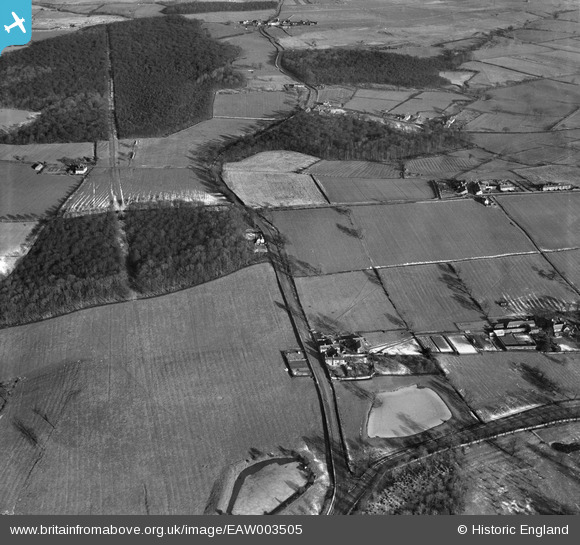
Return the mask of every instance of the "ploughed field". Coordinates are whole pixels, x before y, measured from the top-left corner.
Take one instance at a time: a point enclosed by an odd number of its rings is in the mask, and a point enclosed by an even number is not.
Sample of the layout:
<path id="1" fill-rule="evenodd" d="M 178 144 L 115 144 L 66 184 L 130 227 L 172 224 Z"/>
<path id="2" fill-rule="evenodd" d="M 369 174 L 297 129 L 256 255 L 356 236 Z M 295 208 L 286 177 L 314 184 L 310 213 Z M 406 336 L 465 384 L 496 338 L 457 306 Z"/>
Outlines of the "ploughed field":
<path id="1" fill-rule="evenodd" d="M 171 295 L 90 309 L 52 320 L 0 331 L 0 382 L 20 377 L 0 420 L 2 469 L 0 511 L 19 513 L 110 513 L 202 514 L 216 477 L 225 466 L 248 456 L 250 448 L 264 450 L 280 446 L 293 448 L 301 437 L 322 437 L 317 395 L 312 382 L 289 378 L 279 351 L 295 347 L 297 343 L 270 265 L 261 263 L 210 283 Z"/>

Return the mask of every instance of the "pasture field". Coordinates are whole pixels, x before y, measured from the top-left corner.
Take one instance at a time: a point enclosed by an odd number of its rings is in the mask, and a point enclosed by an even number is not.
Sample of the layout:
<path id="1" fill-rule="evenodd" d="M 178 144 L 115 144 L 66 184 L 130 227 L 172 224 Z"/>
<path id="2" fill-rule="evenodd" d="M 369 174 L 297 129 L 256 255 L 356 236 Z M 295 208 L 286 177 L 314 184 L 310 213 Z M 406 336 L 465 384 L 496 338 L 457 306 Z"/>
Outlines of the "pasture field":
<path id="1" fill-rule="evenodd" d="M 223 142 L 229 137 L 240 136 L 251 130 L 256 121 L 237 119 L 211 119 L 179 132 L 163 138 L 150 138 L 138 139 L 135 144 L 133 157 L 130 161 L 130 166 L 145 168 L 185 168 L 195 163 L 201 148 L 209 143 Z"/>
<path id="2" fill-rule="evenodd" d="M 434 190 L 428 181 L 420 178 L 390 179 L 378 178 L 351 178 L 327 176 L 316 176 L 317 181 L 322 185 L 331 203 L 344 204 L 413 200 L 426 200 L 435 198 Z"/>
<path id="3" fill-rule="evenodd" d="M 223 167 L 224 171 L 231 172 L 237 171 L 252 172 L 298 172 L 319 161 L 320 159 L 316 157 L 296 152 L 281 150 L 279 151 L 271 151 L 261 152 L 237 162 L 225 163 Z"/>
<path id="4" fill-rule="evenodd" d="M 303 436 L 323 440 L 318 401 L 313 381 L 292 379 L 287 375 L 280 351 L 297 345 L 287 313 L 276 303 L 282 300 L 271 265 L 261 264 L 195 288 L 162 297 L 95 308 L 44 322 L 0 331 L 1 380 L 17 375 L 23 377 L 0 419 L 3 494 L 0 500 L 0 510 L 18 513 L 115 514 L 202 514 L 214 483 L 225 466 L 248 457 L 251 448 L 266 452 L 275 447 L 298 448 Z M 43 450 L 41 461 L 30 437 L 36 437 Z"/>
<path id="5" fill-rule="evenodd" d="M 379 270 L 379 274 L 386 289 L 398 312 L 408 325 L 410 329 L 417 332 L 457 331 L 456 322 L 483 320 L 484 317 L 453 272 L 446 264 L 435 264 L 404 267 L 397 267 Z"/>
<path id="6" fill-rule="evenodd" d="M 515 153 L 510 156 L 515 161 L 519 161 L 524 164 L 531 165 L 545 165 L 551 163 L 557 163 L 561 165 L 574 164 L 576 163 L 576 153 L 572 147 L 562 147 L 550 146 L 550 147 L 530 149 Z"/>
<path id="7" fill-rule="evenodd" d="M 134 3 L 126 3 L 107 3 L 96 9 L 94 13 L 100 13 L 118 15 L 127 18 L 152 17 L 152 16 L 161 15 L 162 5 L 152 3 L 148 4 Z"/>
<path id="8" fill-rule="evenodd" d="M 0 161 L 13 161 L 17 160 L 29 163 L 39 162 L 56 163 L 63 158 L 72 158 L 93 157 L 95 148 L 94 143 L 89 142 L 85 143 L 45 144 L 12 145 L 8 144 L 0 144 Z"/>
<path id="9" fill-rule="evenodd" d="M 440 115 L 451 106 L 454 102 L 462 102 L 471 100 L 470 98 L 459 94 L 449 92 L 437 91 L 428 91 L 418 94 L 389 111 L 394 114 L 419 113 L 428 117 L 435 117 Z"/>
<path id="10" fill-rule="evenodd" d="M 528 234 L 541 249 L 548 250 L 575 248 L 579 246 L 578 232 L 580 232 L 580 192 L 561 192 L 557 194 L 545 194 L 515 195 L 508 197 L 498 197 L 498 202 L 507 212 Z"/>
<path id="11" fill-rule="evenodd" d="M 408 99 L 412 96 L 417 94 L 419 92 L 412 90 L 398 90 L 374 88 L 358 88 L 355 93 L 355 97 L 360 99 L 364 98 L 378 100 L 383 100 L 389 102 L 401 103 Z"/>
<path id="12" fill-rule="evenodd" d="M 80 177 L 61 175 L 39 174 L 28 164 L 0 161 L 0 217 L 12 216 L 41 217 L 54 210 L 80 183 Z"/>
<path id="13" fill-rule="evenodd" d="M 518 72 L 505 68 L 485 63 L 487 62 L 470 61 L 461 65 L 461 68 L 477 72 L 469 81 L 469 87 L 483 86 L 504 85 L 510 83 L 523 81 L 535 78 L 535 76 Z"/>
<path id="14" fill-rule="evenodd" d="M 524 352 L 491 352 L 470 356 L 436 355 L 437 360 L 448 378 L 474 412 L 486 422 L 556 400 L 568 399 L 578 395 L 580 388 L 580 362 L 577 355 L 566 356 L 551 354 L 549 357 L 534 351 Z"/>
<path id="15" fill-rule="evenodd" d="M 576 514 L 575 500 L 580 496 L 580 485 L 576 477 L 578 473 L 577 455 L 558 452 L 549 444 L 553 441 L 568 444 L 577 440 L 579 428 L 578 422 L 552 426 L 511 436 L 502 437 L 468 447 L 462 463 L 464 472 L 467 476 L 465 504 L 462 514 L 471 515 L 551 515 Z"/>
<path id="16" fill-rule="evenodd" d="M 365 112 L 377 115 L 381 114 L 383 112 L 387 112 L 399 105 L 399 102 L 395 101 L 387 101 L 378 99 L 355 96 L 344 105 L 345 108 L 358 111 Z"/>
<path id="17" fill-rule="evenodd" d="M 374 272 L 370 271 L 351 272 L 313 277 L 304 277 L 295 279 L 299 296 L 311 328 L 326 333 L 336 332 L 340 333 L 359 332 L 394 329 L 401 329 L 402 323 Z"/>
<path id="18" fill-rule="evenodd" d="M 580 168 L 576 166 L 550 165 L 521 169 L 515 169 L 515 172 L 535 185 L 539 185 L 551 182 L 570 184 L 580 188 Z M 569 150 L 569 154 L 575 154 L 573 150 Z"/>
<path id="19" fill-rule="evenodd" d="M 225 171 L 222 177 L 228 186 L 248 207 L 276 207 L 325 205 L 327 202 L 311 176 L 306 174 L 233 171 Z"/>
<path id="20" fill-rule="evenodd" d="M 322 160 L 308 168 L 308 172 L 317 176 L 330 176 L 350 178 L 397 178 L 401 174 L 398 165 L 366 161 L 340 161 Z"/>
<path id="21" fill-rule="evenodd" d="M 545 311 L 566 310 L 570 304 L 580 300 L 580 296 L 572 290 L 542 255 L 536 254 L 468 261 L 455 264 L 455 268 L 471 294 L 490 316 L 496 317 L 511 316 L 518 316 Z"/>
<path id="22" fill-rule="evenodd" d="M 369 268 L 371 264 L 366 254 L 358 232 L 351 221 L 349 212 L 330 208 L 318 209 L 279 211 L 271 212 L 272 221 L 280 232 L 293 267 L 294 274 L 300 276 L 335 273 Z"/>
<path id="23" fill-rule="evenodd" d="M 455 157 L 447 154 L 419 158 L 406 161 L 405 165 L 411 175 L 422 175 L 435 177 L 438 176 L 444 177 L 457 174 L 475 168 L 481 164 L 482 160 L 475 157 Z"/>
<path id="24" fill-rule="evenodd" d="M 546 255 L 546 258 L 559 272 L 563 276 L 576 287 L 577 290 L 580 290 L 580 250 L 568 250 L 570 251 L 553 252 Z"/>
<path id="25" fill-rule="evenodd" d="M 338 103 L 342 104 L 348 102 L 353 96 L 355 90 L 343 87 L 333 86 L 326 86 L 325 88 L 318 90 L 318 102 L 325 102 Z"/>
<path id="26" fill-rule="evenodd" d="M 274 119 L 283 115 L 286 115 L 296 107 L 297 101 L 297 96 L 295 92 L 278 91 L 260 92 L 220 92 L 215 94 L 213 113 L 214 117 L 219 118 L 264 119 Z"/>
<path id="27" fill-rule="evenodd" d="M 361 231 L 367 248 L 374 265 L 380 267 L 446 261 L 478 257 L 503 255 L 515 252 L 531 252 L 536 250 L 519 229 L 511 225 L 508 218 L 501 210 L 487 208 L 471 200 L 449 202 L 437 202 L 402 204 L 394 206 L 386 205 L 375 205 L 352 208 L 352 218 L 356 228 Z"/>
<path id="28" fill-rule="evenodd" d="M 275 10 L 252 10 L 250 11 L 221 11 L 202 13 L 186 14 L 182 15 L 186 18 L 203 20 L 208 23 L 236 23 L 240 20 L 244 19 L 259 19 L 266 20 L 273 16 Z"/>
<path id="29" fill-rule="evenodd" d="M 580 129 L 580 108 L 575 111 L 563 119 L 552 128 L 552 130 L 559 130 L 576 129 Z"/>
<path id="30" fill-rule="evenodd" d="M 525 115 L 518 115 L 503 112 L 499 113 L 484 113 L 468 123 L 465 127 L 465 131 L 476 132 L 484 131 L 495 132 L 534 132 L 545 131 L 560 121 L 560 117 Z"/>

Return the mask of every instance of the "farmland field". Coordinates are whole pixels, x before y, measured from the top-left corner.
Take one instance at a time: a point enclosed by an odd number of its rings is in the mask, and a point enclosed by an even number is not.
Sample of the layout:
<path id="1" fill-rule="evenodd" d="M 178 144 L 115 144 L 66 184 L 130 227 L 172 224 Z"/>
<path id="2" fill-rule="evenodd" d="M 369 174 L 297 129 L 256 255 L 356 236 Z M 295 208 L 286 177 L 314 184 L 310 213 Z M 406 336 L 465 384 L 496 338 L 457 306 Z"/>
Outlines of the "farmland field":
<path id="1" fill-rule="evenodd" d="M 501 85 L 513 82 L 517 82 L 535 78 L 536 76 L 522 73 L 512 70 L 483 62 L 473 61 L 462 64 L 461 68 L 472 70 L 478 72 L 469 81 L 470 87 L 479 86 Z"/>
<path id="2" fill-rule="evenodd" d="M 520 195 L 498 198 L 498 202 L 507 212 L 529 235 L 540 248 L 547 250 L 574 248 L 580 246 L 578 235 L 580 231 L 580 193 L 562 192 L 558 194 L 542 194 Z"/>
<path id="3" fill-rule="evenodd" d="M 447 155 L 440 155 L 436 156 L 413 159 L 406 161 L 405 166 L 411 174 L 419 174 L 428 175 L 434 177 L 444 175 L 459 173 L 463 171 L 470 170 L 480 165 L 482 161 L 475 158 L 469 158 L 455 157 Z"/>
<path id="4" fill-rule="evenodd" d="M 518 229 L 510 224 L 509 220 L 500 210 L 486 208 L 473 201 L 415 203 L 392 206 L 388 205 L 376 205 L 352 208 L 352 218 L 355 225 L 361 232 L 374 265 L 379 267 L 429 262 L 438 262 L 487 256 L 494 256 L 518 252 L 532 252 L 535 248 Z"/>
<path id="5" fill-rule="evenodd" d="M 476 321 L 484 318 L 478 308 L 465 292 L 453 272 L 446 264 L 437 264 L 383 269 L 379 270 L 379 274 L 387 291 L 397 310 L 407 323 L 411 329 L 417 332 L 440 331 L 452 331 L 457 329 L 454 323 L 465 321 Z"/>
<path id="6" fill-rule="evenodd" d="M 222 177 L 228 186 L 248 207 L 275 207 L 296 206 L 323 205 L 327 203 L 311 176 L 306 174 L 232 171 L 225 171 Z"/>
<path id="7" fill-rule="evenodd" d="M 493 259 L 476 260 L 457 263 L 455 267 L 460 277 L 466 284 L 473 296 L 489 315 L 497 317 L 513 315 L 519 316 L 541 311 L 566 310 L 571 303 L 579 301 L 580 296 L 571 289 L 542 255 L 532 255 L 512 256 Z"/>
<path id="8" fill-rule="evenodd" d="M 382 112 L 388 111 L 398 106 L 399 102 L 393 101 L 387 101 L 380 99 L 368 98 L 355 96 L 355 97 L 347 102 L 344 107 L 348 109 L 365 112 L 378 115 Z"/>
<path id="9" fill-rule="evenodd" d="M 338 176 L 323 176 L 317 175 L 316 179 L 323 187 L 327 196 L 332 203 L 346 204 L 351 203 L 383 202 L 407 200 L 426 200 L 435 198 L 434 190 L 427 180 L 418 178 L 392 179 L 347 178 Z"/>
<path id="10" fill-rule="evenodd" d="M 27 164 L 0 161 L 0 216 L 30 216 L 39 217 L 43 216 L 48 212 L 55 209 L 64 198 L 77 187 L 80 181 L 78 177 L 59 175 L 39 174 Z"/>
<path id="11" fill-rule="evenodd" d="M 0 144 L 0 160 L 5 161 L 10 161 L 19 160 L 29 163 L 40 162 L 56 163 L 63 157 L 71 158 L 94 157 L 94 143 L 88 142 L 86 143 L 46 144 L 13 145 L 7 144 Z"/>
<path id="12" fill-rule="evenodd" d="M 515 172 L 535 185 L 539 185 L 551 182 L 570 184 L 580 188 L 580 170 L 577 166 L 547 165 L 545 166 L 521 169 L 516 169 Z M 570 155 L 576 155 L 573 151 L 569 150 Z"/>
<path id="13" fill-rule="evenodd" d="M 215 94 L 213 116 L 219 118 L 264 119 L 274 119 L 283 115 L 288 115 L 289 112 L 296 107 L 296 93 L 284 92 L 285 91 L 255 92 L 220 92 Z"/>
<path id="14" fill-rule="evenodd" d="M 0 278 L 10 272 L 14 267 L 18 259 L 25 253 L 25 249 L 22 245 L 25 243 L 26 239 L 36 225 L 34 222 L 0 222 Z"/>
<path id="15" fill-rule="evenodd" d="M 195 163 L 196 156 L 202 146 L 211 142 L 223 142 L 228 136 L 241 136 L 250 130 L 254 126 L 255 121 L 239 119 L 211 119 L 179 132 L 163 138 L 151 138 L 137 139 L 134 154 L 130 162 L 130 166 L 147 168 L 185 168 Z"/>
<path id="16" fill-rule="evenodd" d="M 223 167 L 224 171 L 229 172 L 239 171 L 248 172 L 295 172 L 300 171 L 321 160 L 316 157 L 296 152 L 280 150 L 282 151 L 271 151 L 261 152 L 237 162 L 225 163 Z"/>
<path id="17" fill-rule="evenodd" d="M 223 199 L 203 185 L 202 181 L 189 169 L 156 169 L 124 168 L 119 171 L 123 202 L 127 204 L 138 202 L 171 201 L 176 200 L 206 204 L 218 204 Z M 115 197 L 111 192 L 112 176 L 109 168 L 95 168 L 64 204 L 63 209 L 69 212 L 78 212 L 99 209 L 107 209 L 111 204 L 111 199 L 122 196 L 116 194 L 117 190 L 114 184 Z"/>
<path id="18" fill-rule="evenodd" d="M 577 290 L 580 290 L 580 250 L 569 250 L 571 251 L 554 252 L 547 254 L 546 258 L 566 279 L 574 285 Z"/>
<path id="19" fill-rule="evenodd" d="M 373 271 L 357 271 L 353 272 L 311 277 L 296 278 L 296 284 L 301 303 L 307 316 L 311 328 L 327 333 L 334 332 L 358 332 L 394 329 L 399 329 L 404 325 L 399 318 L 395 309 L 389 300 Z"/>
<path id="20" fill-rule="evenodd" d="M 13 127 L 25 123 L 30 120 L 34 118 L 35 114 L 38 115 L 37 113 L 29 111 L 23 110 L 14 109 L 0 108 L 0 132 L 8 130 Z"/>
<path id="21" fill-rule="evenodd" d="M 399 177 L 400 169 L 397 165 L 383 163 L 364 161 L 340 161 L 322 160 L 308 168 L 308 172 L 315 175 L 326 176 L 332 176 L 350 178 L 395 178 Z"/>
<path id="22" fill-rule="evenodd" d="M 535 132 L 547 130 L 559 121 L 560 117 L 537 116 L 529 115 L 514 115 L 503 112 L 498 113 L 484 113 L 466 125 L 464 130 L 476 132 L 482 131 L 499 132 Z"/>
<path id="23" fill-rule="evenodd" d="M 578 395 L 580 391 L 580 361 L 577 354 L 572 356 L 564 356 L 552 354 L 549 357 L 534 351 L 525 352 L 498 352 L 469 356 L 460 356 L 436 355 L 437 359 L 444 370 L 447 377 L 472 409 L 485 421 L 492 420 L 555 400 L 567 399 Z"/>
<path id="24" fill-rule="evenodd" d="M 294 448 L 304 436 L 321 440 L 322 433 L 318 401 L 312 381 L 289 378 L 279 351 L 297 346 L 287 313 L 277 303 L 282 300 L 272 268 L 264 263 L 204 285 L 164 297 L 106 306 L 35 324 L 0 331 L 1 381 L 17 375 L 27 380 L 21 380 L 0 421 L 3 495 L 0 499 L 0 510 L 18 513 L 115 514 L 202 514 L 215 480 L 226 465 L 245 458 L 252 447 L 263 452 L 279 446 Z M 29 438 L 34 436 L 43 447 L 42 459 Z"/>
<path id="25" fill-rule="evenodd" d="M 358 233 L 351 222 L 349 214 L 332 208 L 320 209 L 277 211 L 272 212 L 272 220 L 286 242 L 286 249 L 293 265 L 294 273 L 299 276 L 324 273 L 324 274 L 369 268 L 371 264 L 366 255 Z"/>

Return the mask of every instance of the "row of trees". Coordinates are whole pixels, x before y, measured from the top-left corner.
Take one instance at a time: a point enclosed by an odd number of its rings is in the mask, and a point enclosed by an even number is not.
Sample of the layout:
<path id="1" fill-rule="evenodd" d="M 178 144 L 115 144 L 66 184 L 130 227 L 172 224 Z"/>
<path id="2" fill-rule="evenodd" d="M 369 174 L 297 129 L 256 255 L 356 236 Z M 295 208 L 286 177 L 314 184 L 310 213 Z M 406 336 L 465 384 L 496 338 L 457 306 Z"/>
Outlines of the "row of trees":
<path id="1" fill-rule="evenodd" d="M 259 152 L 284 149 L 317 156 L 324 159 L 384 161 L 395 160 L 410 156 L 432 153 L 463 147 L 467 144 L 466 136 L 460 131 L 436 123 L 428 124 L 421 133 L 403 133 L 378 122 L 361 119 L 344 115 L 328 116 L 300 111 L 295 115 L 262 131 L 241 137 L 228 145 L 222 152 L 222 158 L 226 161 L 238 161 Z"/>
<path id="2" fill-rule="evenodd" d="M 226 2 L 222 1 L 206 2 L 191 2 L 168 6 L 160 12 L 167 15 L 172 14 L 191 14 L 230 11 L 242 11 L 275 9 L 277 6 L 277 2 L 269 0 L 263 1 L 257 1 L 252 0 L 241 2 Z"/>
<path id="3" fill-rule="evenodd" d="M 46 223 L 42 229 L 35 244 L 7 278 L 0 280 L 0 326 L 15 325 L 65 313 L 92 305 L 129 299 L 134 290 L 145 295 L 162 293 L 199 284 L 225 275 L 254 262 L 253 245 L 242 236 L 249 223 L 242 210 L 234 206 L 215 209 L 182 203 L 157 209 L 129 209 L 122 213 L 129 247 L 127 256 L 120 249 L 121 228 L 117 214 L 112 212 L 75 218 L 56 217 Z"/>
<path id="4" fill-rule="evenodd" d="M 197 20 L 189 20 L 179 16 L 141 19 L 108 25 L 115 87 L 115 105 L 119 134 L 124 137 L 142 137 L 163 135 L 182 129 L 210 116 L 213 91 L 221 85 L 236 86 L 240 84 L 242 76 L 235 73 L 230 64 L 239 51 L 237 47 L 213 39 Z"/>
<path id="5" fill-rule="evenodd" d="M 284 51 L 281 60 L 282 66 L 303 81 L 312 85 L 323 84 L 362 84 L 366 83 L 387 84 L 408 87 L 436 87 L 450 84 L 447 80 L 439 76 L 439 71 L 452 69 L 465 60 L 465 54 L 446 53 L 436 57 L 423 58 L 385 51 L 341 48 L 319 50 L 313 49 Z"/>
<path id="6" fill-rule="evenodd" d="M 106 60 L 105 35 L 102 27 L 92 27 L 67 35 L 32 43 L 28 47 L 0 56 L 0 106 L 42 112 L 35 121 L 8 134 L 0 134 L 0 142 L 15 144 L 76 141 L 92 141 L 105 138 L 107 133 L 106 118 Z"/>

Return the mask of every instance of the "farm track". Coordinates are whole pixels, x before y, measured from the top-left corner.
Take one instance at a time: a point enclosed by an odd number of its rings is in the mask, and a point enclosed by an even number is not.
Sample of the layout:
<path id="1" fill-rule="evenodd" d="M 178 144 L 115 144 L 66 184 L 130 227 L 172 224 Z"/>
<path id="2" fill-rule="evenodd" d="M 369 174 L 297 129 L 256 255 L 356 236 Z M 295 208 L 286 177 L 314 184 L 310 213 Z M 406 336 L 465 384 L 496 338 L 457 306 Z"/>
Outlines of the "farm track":
<path id="1" fill-rule="evenodd" d="M 377 460 L 359 477 L 341 485 L 338 492 L 338 500 L 330 514 L 352 514 L 359 504 L 369 495 L 369 491 L 374 483 L 380 480 L 388 471 L 419 459 L 423 459 L 444 451 L 478 443 L 505 435 L 528 430 L 541 428 L 556 424 L 580 420 L 580 400 L 570 400 L 537 407 L 524 412 L 487 423 L 479 423 L 442 437 L 428 440 L 414 447 L 422 448 L 427 454 L 417 457 L 415 448 L 385 456 Z"/>

